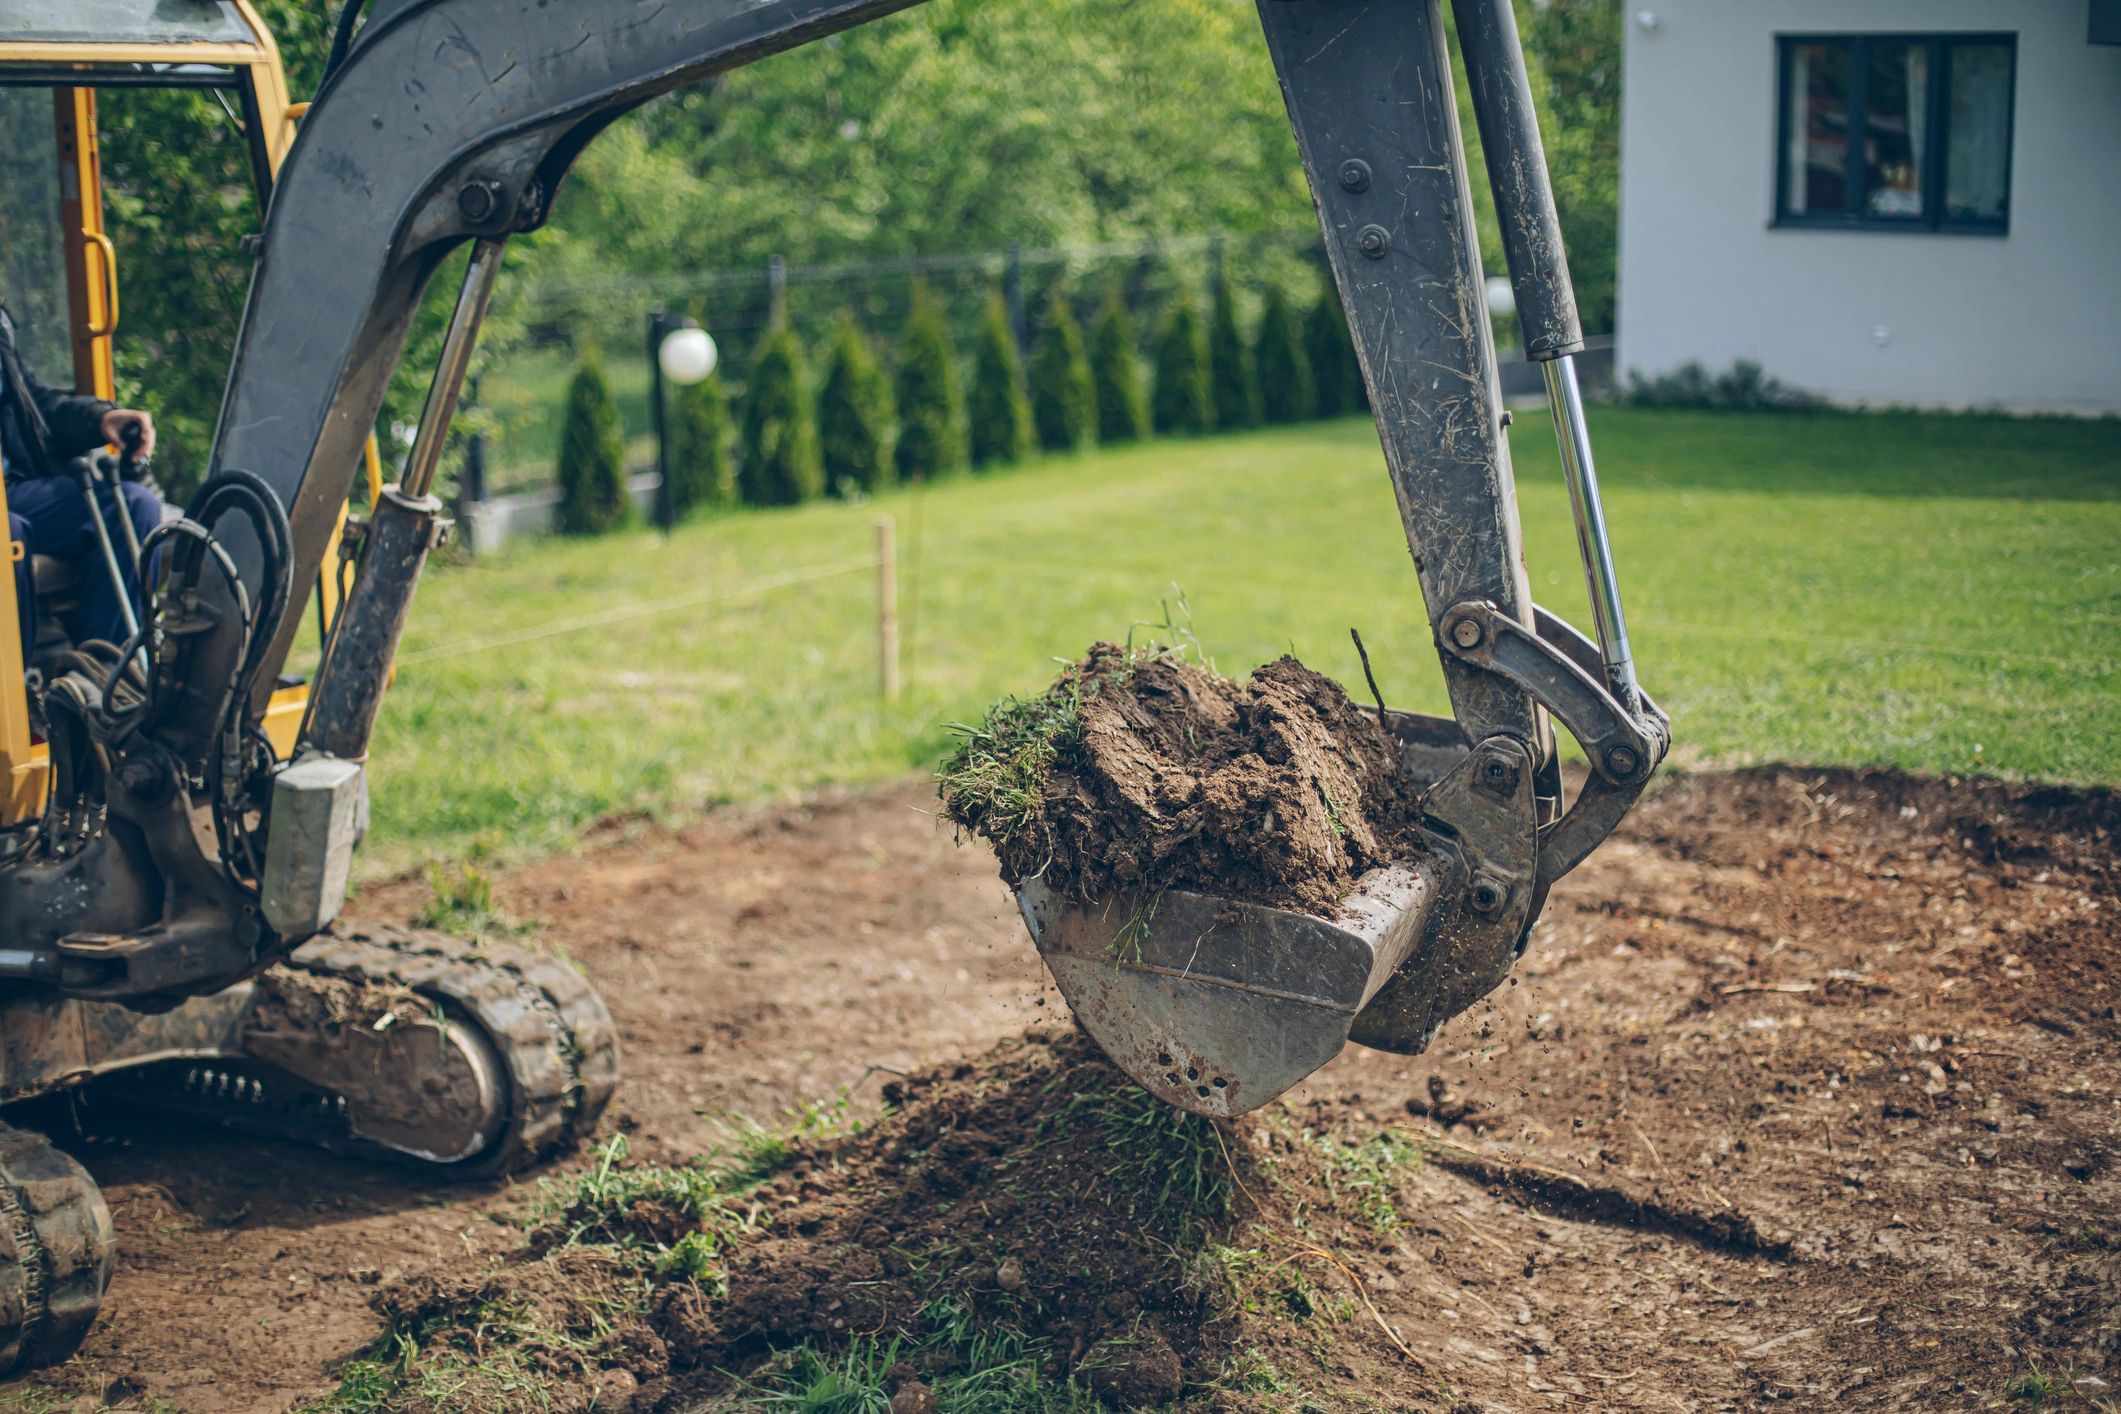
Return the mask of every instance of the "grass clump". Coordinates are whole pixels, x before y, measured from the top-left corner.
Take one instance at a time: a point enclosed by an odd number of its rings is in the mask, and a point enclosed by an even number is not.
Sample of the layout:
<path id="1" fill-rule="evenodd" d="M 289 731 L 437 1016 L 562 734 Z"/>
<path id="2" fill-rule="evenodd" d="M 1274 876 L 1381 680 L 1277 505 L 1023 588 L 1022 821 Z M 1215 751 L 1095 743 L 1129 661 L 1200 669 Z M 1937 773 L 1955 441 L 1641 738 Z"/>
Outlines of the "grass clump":
<path id="1" fill-rule="evenodd" d="M 758 1228 L 759 1214 L 741 1204 L 741 1188 L 705 1161 L 676 1166 L 628 1164 L 629 1143 L 622 1133 L 596 1145 L 588 1170 L 564 1179 L 543 1180 L 531 1217 L 541 1230 L 540 1242 L 546 1246 L 600 1245 L 631 1253 L 644 1252 L 650 1264 L 667 1270 L 680 1266 L 704 1285 L 719 1285 L 723 1276 L 717 1266 L 710 1270 L 700 1260 Z M 682 1254 L 673 1256 L 681 1243 L 688 1244 Z"/>
<path id="2" fill-rule="evenodd" d="M 784 1410 L 796 1414 L 890 1414 L 894 1396 L 919 1378 L 914 1371 L 931 1371 L 924 1383 L 937 1414 L 1098 1414 L 1103 1405 L 1073 1381 L 1048 1378 L 1043 1372 L 1048 1352 L 1041 1345 L 1013 1333 L 978 1330 L 955 1303 L 937 1301 L 922 1312 L 923 1337 L 858 1337 L 843 1348 L 828 1351 L 807 1343 L 778 1353 L 741 1385 L 736 1398 L 704 1407 Z"/>
<path id="3" fill-rule="evenodd" d="M 1036 826 L 1044 804 L 1044 784 L 1050 771 L 1080 749 L 1083 684 L 1070 674 L 1041 693 L 1031 698 L 1004 697 L 979 724 L 953 724 L 957 741 L 938 771 L 940 793 L 948 815 L 961 826 L 996 840 L 1018 838 Z"/>
<path id="4" fill-rule="evenodd" d="M 530 926 L 510 916 L 495 899 L 493 875 L 474 861 L 438 862 L 430 867 L 428 879 L 431 895 L 429 902 L 415 915 L 415 926 L 443 932 L 477 942 L 500 936 L 516 936 L 530 931 Z"/>
<path id="5" fill-rule="evenodd" d="M 1180 1234 L 1183 1246 L 1203 1242 L 1207 1226 L 1226 1218 L 1230 1212 L 1231 1172 L 1223 1144 L 1212 1120 L 1176 1109 L 1130 1082 L 1122 1081 L 1108 1088 L 1079 1091 L 1055 1112 L 1045 1129 L 1054 1142 L 1093 1142 L 1106 1160 L 1103 1172 L 1130 1215 L 1159 1231 Z"/>

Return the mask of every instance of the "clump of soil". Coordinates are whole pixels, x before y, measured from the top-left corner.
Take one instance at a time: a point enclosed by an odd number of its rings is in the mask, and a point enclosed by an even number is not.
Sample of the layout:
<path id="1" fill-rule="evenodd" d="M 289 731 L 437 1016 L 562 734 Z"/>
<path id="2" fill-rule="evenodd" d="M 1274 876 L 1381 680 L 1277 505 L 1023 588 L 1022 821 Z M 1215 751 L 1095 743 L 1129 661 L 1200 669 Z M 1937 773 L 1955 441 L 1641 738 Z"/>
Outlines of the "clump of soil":
<path id="1" fill-rule="evenodd" d="M 943 804 L 952 821 L 992 843 L 1010 884 L 1036 878 L 1063 895 L 1090 904 L 1127 892 L 1181 887 L 1314 912 L 1331 911 L 1368 869 L 1407 857 L 1419 847 L 1417 795 L 1404 777 L 1399 748 L 1375 715 L 1357 708 L 1340 685 L 1286 656 L 1235 682 L 1171 652 L 1133 652 L 1101 642 L 1035 700 L 1002 702 L 966 739 L 941 772 Z"/>

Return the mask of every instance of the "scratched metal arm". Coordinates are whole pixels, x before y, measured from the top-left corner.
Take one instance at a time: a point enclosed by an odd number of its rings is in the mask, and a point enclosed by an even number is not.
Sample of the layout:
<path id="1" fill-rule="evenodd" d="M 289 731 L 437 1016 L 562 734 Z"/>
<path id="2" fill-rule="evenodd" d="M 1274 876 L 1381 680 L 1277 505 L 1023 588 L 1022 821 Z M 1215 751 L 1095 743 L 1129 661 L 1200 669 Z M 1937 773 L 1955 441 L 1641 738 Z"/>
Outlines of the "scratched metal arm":
<path id="1" fill-rule="evenodd" d="M 204 489 L 166 545 L 164 571 L 124 681 L 85 682 L 61 786 L 101 802 L 100 824 L 0 870 L 0 973 L 76 998 L 159 1010 L 239 984 L 333 924 L 365 817 L 364 765 L 391 664 L 426 556 L 446 529 L 432 480 L 506 240 L 544 222 L 571 163 L 602 128 L 655 95 L 904 8 L 915 0 L 377 0 L 310 109 L 274 190 Z M 1597 616 L 1596 643 L 1535 606 L 1530 593 L 1439 0 L 1258 0 L 1356 346 L 1455 717 L 1394 717 L 1410 773 L 1426 791 L 1429 849 L 1365 884 L 1343 918 L 1328 920 L 1172 894 L 1132 959 L 1114 958 L 1107 925 L 1027 886 L 1024 916 L 1086 1027 L 1144 1084 L 1184 1108 L 1229 1115 L 1263 1104 L 1353 1041 L 1406 1052 L 1501 981 L 1552 886 L 1615 828 L 1667 750 L 1665 719 L 1635 685 L 1571 358 L 1582 343 L 1509 0 L 1453 0 L 1530 353 L 1547 364 Z M 449 255 L 470 246 L 468 270 L 407 468 L 359 528 L 357 570 L 319 670 L 297 751 L 278 761 L 256 728 L 324 559 L 422 291 Z M 1573 801 L 1564 800 L 1553 721 L 1582 744 L 1591 774 Z"/>

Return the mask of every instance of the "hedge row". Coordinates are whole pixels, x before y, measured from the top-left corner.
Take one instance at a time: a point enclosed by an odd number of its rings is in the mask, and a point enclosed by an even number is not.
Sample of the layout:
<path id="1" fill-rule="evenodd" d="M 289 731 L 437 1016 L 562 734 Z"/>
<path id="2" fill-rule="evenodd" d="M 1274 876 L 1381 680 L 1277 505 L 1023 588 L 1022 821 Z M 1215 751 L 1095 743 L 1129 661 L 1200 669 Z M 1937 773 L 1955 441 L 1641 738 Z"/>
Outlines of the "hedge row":
<path id="1" fill-rule="evenodd" d="M 958 359 L 942 307 L 918 287 L 890 371 L 852 315 L 843 316 L 825 348 L 823 378 L 813 383 L 804 347 L 783 321 L 769 330 L 757 351 L 733 429 L 730 399 L 718 375 L 672 394 L 668 450 L 674 503 L 680 516 L 704 507 L 791 505 L 825 494 L 853 495 L 970 466 L 980 471 L 1020 461 L 1033 451 L 1066 452 L 1091 446 L 1344 415 L 1367 405 L 1340 303 L 1330 288 L 1301 316 L 1277 285 L 1265 290 L 1260 319 L 1247 337 L 1226 279 L 1216 278 L 1206 319 L 1183 291 L 1165 313 L 1145 379 L 1132 317 L 1116 285 L 1097 312 L 1087 338 L 1065 293 L 1054 289 L 1039 314 L 1028 363 L 1021 359 L 1001 294 L 991 295 L 975 344 L 970 392 L 960 386 Z M 571 533 L 600 533 L 628 515 L 617 413 L 601 364 L 586 354 L 571 384 L 560 449 L 561 529 Z"/>

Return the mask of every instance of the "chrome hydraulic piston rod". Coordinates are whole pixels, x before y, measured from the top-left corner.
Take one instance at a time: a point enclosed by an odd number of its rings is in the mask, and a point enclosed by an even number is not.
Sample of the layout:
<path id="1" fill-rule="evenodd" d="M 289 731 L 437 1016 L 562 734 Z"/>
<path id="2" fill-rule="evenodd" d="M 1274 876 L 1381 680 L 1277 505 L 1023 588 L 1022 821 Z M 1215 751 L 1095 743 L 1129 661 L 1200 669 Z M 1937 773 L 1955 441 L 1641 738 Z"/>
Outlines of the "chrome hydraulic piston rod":
<path id="1" fill-rule="evenodd" d="M 1574 358 L 1585 345 L 1511 0 L 1451 0 L 1511 276 L 1518 320 L 1527 358 L 1541 364 L 1564 468 L 1607 686 L 1626 711 L 1639 714 L 1641 705 Z"/>

